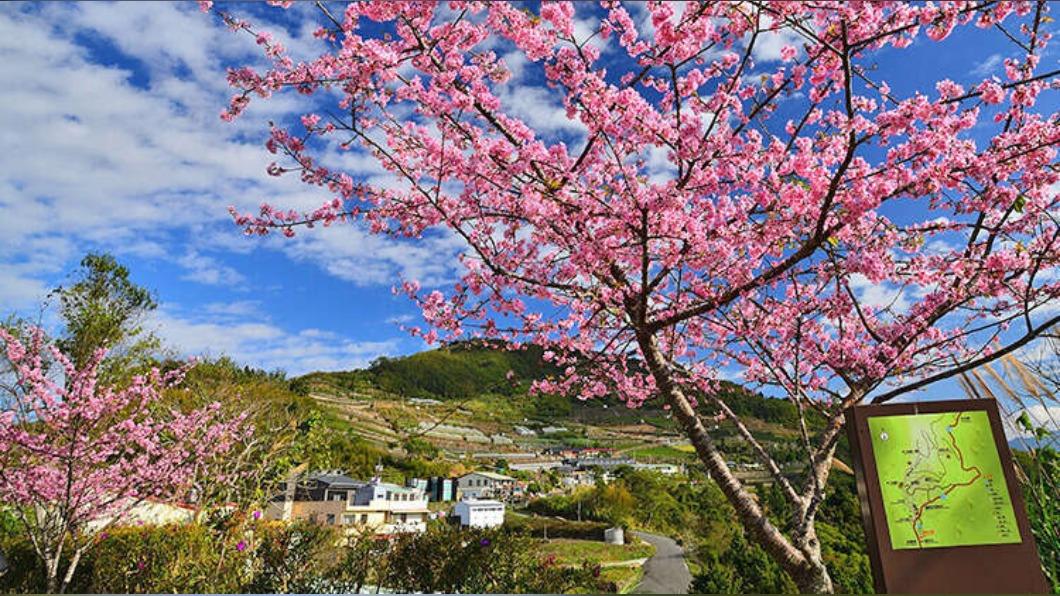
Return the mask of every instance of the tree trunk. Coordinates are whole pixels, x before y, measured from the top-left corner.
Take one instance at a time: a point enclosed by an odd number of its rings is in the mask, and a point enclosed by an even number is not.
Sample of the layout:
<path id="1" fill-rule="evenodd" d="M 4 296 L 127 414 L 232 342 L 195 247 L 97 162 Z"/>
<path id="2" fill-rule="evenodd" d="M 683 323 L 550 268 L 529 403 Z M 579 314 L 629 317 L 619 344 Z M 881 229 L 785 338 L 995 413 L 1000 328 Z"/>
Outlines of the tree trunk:
<path id="1" fill-rule="evenodd" d="M 71 582 L 84 550 L 83 548 L 78 548 L 73 556 L 62 581 L 60 588 L 59 593 L 65 593 Z"/>
<path id="2" fill-rule="evenodd" d="M 804 594 L 813 594 L 832 593 L 834 589 L 832 581 L 826 566 L 820 558 L 816 556 L 815 560 L 807 560 L 808 565 L 804 572 L 792 575 L 792 578 L 795 582 L 800 592 Z"/>
<path id="3" fill-rule="evenodd" d="M 659 390 L 668 403 L 675 418 L 684 429 L 698 456 L 735 510 L 740 521 L 754 543 L 762 547 L 794 581 L 802 593 L 830 593 L 834 590 L 831 579 L 820 555 L 820 547 L 811 520 L 807 525 L 798 547 L 771 522 L 754 497 L 733 474 L 720 451 L 687 398 L 671 377 L 669 366 L 659 348 L 656 339 L 650 335 L 639 335 L 638 344 Z M 803 502 L 791 504 L 796 507 L 804 506 Z"/>
<path id="4" fill-rule="evenodd" d="M 54 560 L 48 560 L 45 565 L 46 577 L 46 591 L 50 594 L 55 594 L 59 592 L 58 568 L 59 560 L 57 556 Z"/>

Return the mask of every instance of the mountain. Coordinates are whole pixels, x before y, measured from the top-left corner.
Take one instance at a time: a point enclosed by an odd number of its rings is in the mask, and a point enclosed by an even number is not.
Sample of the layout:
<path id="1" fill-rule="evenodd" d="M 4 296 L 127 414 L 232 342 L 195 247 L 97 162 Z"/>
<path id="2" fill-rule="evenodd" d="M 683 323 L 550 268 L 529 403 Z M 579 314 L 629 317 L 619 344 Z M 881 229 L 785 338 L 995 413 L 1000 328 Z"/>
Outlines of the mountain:
<path id="1" fill-rule="evenodd" d="M 681 444 L 686 442 L 668 413 L 656 402 L 632 410 L 616 399 L 582 401 L 561 396 L 529 394 L 530 382 L 560 372 L 542 359 L 542 348 L 511 349 L 502 343 L 462 342 L 407 356 L 378 359 L 365 369 L 337 372 L 314 372 L 290 382 L 295 391 L 310 396 L 347 424 L 351 432 L 389 449 L 407 443 L 410 436 L 422 439 L 439 449 L 454 452 L 531 450 L 557 444 L 625 448 Z M 722 383 L 725 400 L 757 436 L 797 457 L 796 434 L 798 415 L 795 407 L 786 400 L 772 399 L 730 383 Z M 724 422 L 714 434 L 728 446 L 740 452 L 735 431 Z M 687 459 L 689 454 L 674 450 L 655 450 L 677 459 Z M 811 427 L 820 423 L 810 419 Z"/>
<path id="2" fill-rule="evenodd" d="M 520 349 L 507 349 L 504 344 L 496 342 L 458 342 L 436 349 L 398 358 L 378 358 L 366 369 L 341 372 L 311 373 L 295 380 L 294 386 L 304 391 L 315 389 L 338 389 L 356 393 L 375 390 L 403 397 L 446 400 L 466 398 L 487 393 L 510 395 L 526 391 L 529 383 L 557 372 L 556 368 L 543 361 L 541 348 L 533 345 Z M 507 379 L 508 371 L 515 373 L 512 380 Z"/>

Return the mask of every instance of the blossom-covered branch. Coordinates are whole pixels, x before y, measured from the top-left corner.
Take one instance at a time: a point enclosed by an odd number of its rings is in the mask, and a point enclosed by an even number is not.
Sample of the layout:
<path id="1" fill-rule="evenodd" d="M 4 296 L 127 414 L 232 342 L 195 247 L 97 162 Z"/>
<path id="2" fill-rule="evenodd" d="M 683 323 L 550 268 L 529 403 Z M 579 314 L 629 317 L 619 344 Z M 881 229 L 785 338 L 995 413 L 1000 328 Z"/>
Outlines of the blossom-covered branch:
<path id="1" fill-rule="evenodd" d="M 163 390 L 178 385 L 186 369 L 164 373 L 155 369 L 118 388 L 99 385 L 97 371 L 106 351 L 101 349 L 80 370 L 59 349 L 44 344 L 42 331 L 34 330 L 26 343 L 0 328 L 0 338 L 13 371 L 13 388 L 0 401 L 0 501 L 13 506 L 44 567 L 50 592 L 65 590 L 81 557 L 99 531 L 146 499 L 181 500 L 198 467 L 220 456 L 251 432 L 244 415 L 223 420 L 219 402 L 191 412 L 174 411 L 161 400 Z M 51 378 L 43 360 L 46 350 L 61 370 L 62 378 Z"/>
<path id="2" fill-rule="evenodd" d="M 251 102 L 290 89 L 318 99 L 296 125 L 273 125 L 266 149 L 282 157 L 270 174 L 294 173 L 330 194 L 321 208 L 308 214 L 265 205 L 259 212 L 234 216 L 249 234 L 361 220 L 377 233 L 413 239 L 440 228 L 465 240 L 460 281 L 444 291 L 407 280 L 401 288 L 420 305 L 429 328 L 412 330 L 431 341 L 469 335 L 540 344 L 565 374 L 539 383 L 536 389 L 593 398 L 616 396 L 632 408 L 655 399 L 669 407 L 752 535 L 807 591 L 830 589 L 814 527 L 845 410 L 866 398 L 887 399 L 997 357 L 1033 340 L 1051 323 L 1045 311 L 1060 298 L 1057 146 L 1060 124 L 1042 98 L 1057 89 L 1057 72 L 1038 68 L 1050 36 L 1047 1 L 937 3 L 648 2 L 640 25 L 624 3 L 543 2 L 537 11 L 513 2 L 351 3 L 341 15 L 326 8 L 317 36 L 329 50 L 314 61 L 296 62 L 248 23 L 236 20 L 265 47 L 270 69 L 232 68 L 227 79 L 238 91 L 222 117 L 237 118 Z M 740 423 L 717 397 L 722 372 L 735 370 L 746 380 L 792 399 L 804 416 L 822 416 L 825 428 L 816 438 L 802 432 L 808 467 L 803 488 L 781 483 L 796 513 L 788 535 L 776 528 L 728 468 L 703 419 L 716 415 Z M 1019 51 L 982 78 L 964 86 L 940 72 L 928 86 L 900 87 L 879 74 L 879 55 L 908 55 L 915 40 L 929 48 L 959 31 L 965 35 L 1001 35 Z M 515 62 L 540 73 L 543 91 L 561 108 L 571 135 L 537 129 L 514 109 L 509 94 Z M 374 158 L 394 180 L 376 184 L 340 170 L 337 154 L 359 150 Z M 741 433 L 779 483 L 784 474 L 748 431 Z M 791 40 L 773 61 L 760 58 L 760 47 L 778 36 Z"/>

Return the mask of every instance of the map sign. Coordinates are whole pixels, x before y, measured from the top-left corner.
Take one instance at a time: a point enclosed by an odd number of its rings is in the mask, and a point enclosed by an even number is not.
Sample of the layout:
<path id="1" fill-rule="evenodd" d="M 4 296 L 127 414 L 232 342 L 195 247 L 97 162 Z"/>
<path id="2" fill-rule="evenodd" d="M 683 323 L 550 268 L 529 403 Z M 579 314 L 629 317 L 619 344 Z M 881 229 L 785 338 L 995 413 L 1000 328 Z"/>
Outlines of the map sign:
<path id="1" fill-rule="evenodd" d="M 989 419 L 986 411 L 966 410 L 926 414 L 870 416 L 867 420 L 881 490 L 884 511 L 892 548 L 896 550 L 1021 543 L 1020 533 Z"/>

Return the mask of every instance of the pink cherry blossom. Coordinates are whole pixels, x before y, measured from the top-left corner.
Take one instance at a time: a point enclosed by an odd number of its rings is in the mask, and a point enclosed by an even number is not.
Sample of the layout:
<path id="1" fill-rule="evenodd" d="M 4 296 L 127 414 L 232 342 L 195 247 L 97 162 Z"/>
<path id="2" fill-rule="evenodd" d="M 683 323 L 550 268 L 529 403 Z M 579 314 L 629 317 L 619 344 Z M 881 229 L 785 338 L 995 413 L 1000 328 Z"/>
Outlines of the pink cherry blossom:
<path id="1" fill-rule="evenodd" d="M 267 69 L 232 69 L 227 77 L 235 92 L 225 119 L 289 89 L 333 106 L 330 129 L 311 119 L 298 128 L 272 127 L 265 149 L 278 157 L 269 174 L 295 175 L 322 194 L 320 209 L 299 214 L 266 205 L 256 213 L 233 213 L 246 234 L 294 233 L 304 226 L 360 221 L 374 233 L 412 240 L 443 230 L 463 240 L 459 283 L 427 288 L 405 279 L 399 288 L 420 306 L 428 327 L 408 329 L 428 341 L 476 337 L 539 345 L 562 374 L 535 383 L 534 390 L 594 399 L 611 396 L 634 408 L 654 399 L 669 408 L 755 539 L 809 592 L 830 589 L 812 525 L 847 407 L 869 399 L 886 401 L 1010 353 L 1060 321 L 1048 307 L 1060 299 L 1057 148 L 1060 132 L 1055 106 L 1055 74 L 1038 68 L 1050 37 L 1042 26 L 1051 6 L 1046 2 L 847 3 L 787 2 L 647 3 L 638 21 L 621 2 L 605 1 L 597 14 L 574 3 L 545 2 L 538 10 L 516 2 L 409 2 L 356 2 L 318 35 L 328 50 L 313 61 L 295 63 L 281 51 L 266 49 Z M 801 517 L 793 537 L 774 527 L 730 469 L 708 430 L 714 419 L 741 424 L 726 402 L 722 378 L 735 370 L 744 382 L 795 402 L 803 413 L 823 416 L 826 430 L 805 440 L 813 462 L 801 483 L 791 483 L 753 434 L 740 433 Z M 881 55 L 901 60 L 959 33 L 965 38 L 996 36 L 1019 50 L 982 84 L 962 85 L 963 73 L 942 74 L 914 89 L 889 83 L 875 68 Z M 509 64 L 538 70 L 560 121 L 579 134 L 561 138 L 520 112 L 511 100 Z M 329 146 L 371 157 L 394 178 L 385 182 L 342 171 Z M 801 47 L 784 46 L 779 63 L 759 62 L 752 41 L 779 34 L 796 35 Z M 253 25 L 225 16 L 233 30 L 260 39 Z M 605 51 L 576 35 L 605 43 Z"/>
<path id="2" fill-rule="evenodd" d="M 218 402 L 190 412 L 178 412 L 162 406 L 163 391 L 179 384 L 187 368 L 164 373 L 154 369 L 117 388 L 99 384 L 97 372 L 105 351 L 101 350 L 80 370 L 60 350 L 44 344 L 42 331 L 34 330 L 26 343 L 1 328 L 0 333 L 15 384 L 2 406 L 5 410 L 0 418 L 0 501 L 36 513 L 19 518 L 46 570 L 50 592 L 64 589 L 82 554 L 95 543 L 95 537 L 105 538 L 105 528 L 145 499 L 180 499 L 199 469 L 228 450 L 234 439 L 245 436 L 251 430 L 243 414 L 226 420 Z M 64 377 L 58 381 L 48 374 L 45 353 L 58 365 Z M 70 548 L 66 557 L 60 545 Z M 69 566 L 61 575 L 60 564 Z"/>

